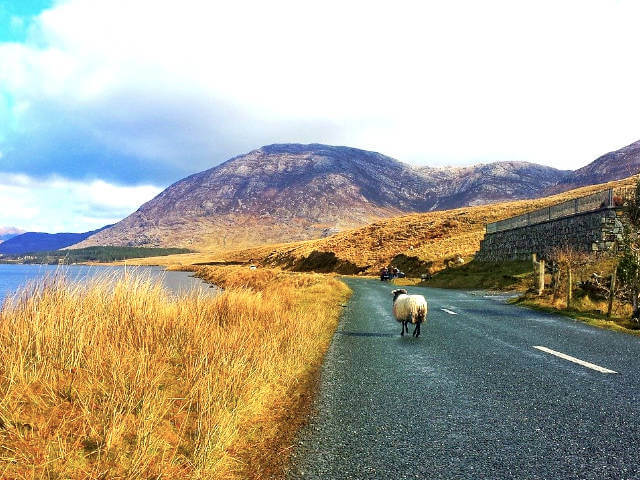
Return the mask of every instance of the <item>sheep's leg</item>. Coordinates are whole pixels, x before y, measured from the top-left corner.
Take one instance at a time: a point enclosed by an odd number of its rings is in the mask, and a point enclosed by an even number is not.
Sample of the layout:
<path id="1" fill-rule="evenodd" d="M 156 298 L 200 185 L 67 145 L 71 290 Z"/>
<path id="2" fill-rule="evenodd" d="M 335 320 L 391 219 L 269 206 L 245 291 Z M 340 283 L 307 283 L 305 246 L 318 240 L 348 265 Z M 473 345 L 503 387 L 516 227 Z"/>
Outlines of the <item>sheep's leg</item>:
<path id="1" fill-rule="evenodd" d="M 425 316 L 422 312 L 420 312 L 417 317 L 416 327 L 414 330 L 414 335 L 416 338 L 420 336 L 421 330 L 421 324 L 424 320 Z"/>
<path id="2" fill-rule="evenodd" d="M 405 322 L 401 322 L 402 329 L 401 334 L 401 336 L 404 336 L 405 326 Z"/>

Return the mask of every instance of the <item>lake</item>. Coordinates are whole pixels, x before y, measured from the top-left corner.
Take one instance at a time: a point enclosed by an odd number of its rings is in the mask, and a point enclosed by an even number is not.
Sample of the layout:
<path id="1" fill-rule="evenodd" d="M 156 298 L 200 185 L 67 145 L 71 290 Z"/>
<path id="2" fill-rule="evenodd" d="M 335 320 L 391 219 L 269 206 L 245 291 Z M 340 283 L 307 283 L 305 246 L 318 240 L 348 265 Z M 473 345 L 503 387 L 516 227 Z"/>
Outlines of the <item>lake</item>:
<path id="1" fill-rule="evenodd" d="M 70 281 L 81 281 L 102 274 L 124 273 L 125 267 L 71 265 L 61 267 L 54 265 L 32 265 L 0 264 L 0 305 L 6 296 L 11 294 L 27 283 L 57 273 L 63 273 Z M 166 271 L 159 267 L 126 267 L 129 272 L 134 271 L 162 281 L 168 290 L 177 294 L 195 289 L 209 292 L 209 286 L 200 280 L 191 276 L 192 272 Z"/>

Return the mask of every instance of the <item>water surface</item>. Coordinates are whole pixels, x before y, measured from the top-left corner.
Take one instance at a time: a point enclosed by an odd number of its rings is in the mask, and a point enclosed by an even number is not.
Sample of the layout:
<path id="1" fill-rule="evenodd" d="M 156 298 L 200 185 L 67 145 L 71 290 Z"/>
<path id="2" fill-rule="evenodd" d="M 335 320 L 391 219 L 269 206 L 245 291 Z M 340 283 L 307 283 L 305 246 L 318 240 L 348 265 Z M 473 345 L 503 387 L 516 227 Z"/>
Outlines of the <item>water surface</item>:
<path id="1" fill-rule="evenodd" d="M 64 274 L 70 281 L 82 281 L 103 274 L 116 275 L 124 275 L 125 269 L 129 272 L 136 272 L 143 275 L 149 275 L 153 278 L 163 282 L 166 288 L 170 291 L 177 294 L 187 292 L 193 289 L 198 289 L 202 291 L 209 291 L 208 285 L 196 278 L 192 277 L 190 272 L 166 271 L 159 267 L 135 267 L 74 265 L 61 267 L 54 265 L 30 265 L 0 264 L 0 303 L 7 296 L 12 294 L 22 286 L 33 281 L 57 274 Z"/>

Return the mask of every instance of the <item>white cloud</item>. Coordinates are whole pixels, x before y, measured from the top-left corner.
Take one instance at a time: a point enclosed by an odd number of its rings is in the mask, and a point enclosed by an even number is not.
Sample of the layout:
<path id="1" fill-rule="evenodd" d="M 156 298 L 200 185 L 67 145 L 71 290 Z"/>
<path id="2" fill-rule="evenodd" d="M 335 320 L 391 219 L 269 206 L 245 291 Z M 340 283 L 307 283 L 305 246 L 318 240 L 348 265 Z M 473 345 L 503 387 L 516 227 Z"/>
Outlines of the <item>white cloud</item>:
<path id="1" fill-rule="evenodd" d="M 564 168 L 578 168 L 605 152 L 640 138 L 638 80 L 640 63 L 634 61 L 640 38 L 640 3 L 631 1 L 487 1 L 413 2 L 329 1 L 316 3 L 280 0 L 268 2 L 79 0 L 70 0 L 44 12 L 33 26 L 29 45 L 0 45 L 0 88 L 14 98 L 11 109 L 16 131 L 53 135 L 47 146 L 71 135 L 74 146 L 83 145 L 136 159 L 138 164 L 191 173 L 265 143 L 292 141 L 337 143 L 376 150 L 404 160 L 433 164 L 504 160 L 529 160 Z"/>
<path id="2" fill-rule="evenodd" d="M 31 231 L 62 232 L 81 232 L 95 229 L 120 220 L 159 193 L 162 189 L 151 185 L 131 186 L 120 186 L 97 180 L 90 182 L 73 181 L 60 177 L 52 177 L 45 179 L 38 179 L 25 175 L 0 172 L 0 225 L 13 225 Z"/>

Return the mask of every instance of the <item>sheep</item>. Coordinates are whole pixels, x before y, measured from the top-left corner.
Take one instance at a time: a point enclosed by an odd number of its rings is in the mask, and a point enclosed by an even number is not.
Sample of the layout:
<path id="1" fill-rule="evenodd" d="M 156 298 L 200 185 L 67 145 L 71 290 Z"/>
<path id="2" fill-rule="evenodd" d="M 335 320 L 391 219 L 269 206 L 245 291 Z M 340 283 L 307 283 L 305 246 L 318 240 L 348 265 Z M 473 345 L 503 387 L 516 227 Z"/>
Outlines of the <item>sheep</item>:
<path id="1" fill-rule="evenodd" d="M 402 327 L 401 336 L 403 336 L 405 331 L 408 333 L 408 323 L 416 324 L 412 335 L 417 338 L 420 334 L 420 324 L 426 321 L 428 308 L 426 300 L 423 295 L 409 295 L 406 289 L 396 289 L 391 292 L 393 296 L 393 313 L 397 321 L 402 323 Z"/>

